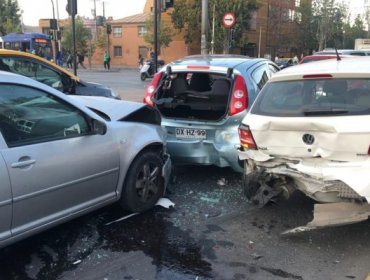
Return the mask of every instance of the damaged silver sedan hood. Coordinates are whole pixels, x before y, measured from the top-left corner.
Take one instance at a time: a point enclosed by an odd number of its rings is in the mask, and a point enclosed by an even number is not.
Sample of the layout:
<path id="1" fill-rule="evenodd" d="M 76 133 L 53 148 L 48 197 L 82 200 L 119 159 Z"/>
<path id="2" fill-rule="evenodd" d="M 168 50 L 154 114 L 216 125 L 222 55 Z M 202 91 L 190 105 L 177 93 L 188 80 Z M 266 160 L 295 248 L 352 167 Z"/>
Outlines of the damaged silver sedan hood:
<path id="1" fill-rule="evenodd" d="M 147 106 L 142 103 L 127 101 L 112 99 L 104 97 L 90 96 L 70 96 L 74 99 L 83 103 L 87 107 L 93 110 L 97 110 L 102 112 L 106 114 L 112 120 L 119 120 L 127 116 L 143 107 Z"/>

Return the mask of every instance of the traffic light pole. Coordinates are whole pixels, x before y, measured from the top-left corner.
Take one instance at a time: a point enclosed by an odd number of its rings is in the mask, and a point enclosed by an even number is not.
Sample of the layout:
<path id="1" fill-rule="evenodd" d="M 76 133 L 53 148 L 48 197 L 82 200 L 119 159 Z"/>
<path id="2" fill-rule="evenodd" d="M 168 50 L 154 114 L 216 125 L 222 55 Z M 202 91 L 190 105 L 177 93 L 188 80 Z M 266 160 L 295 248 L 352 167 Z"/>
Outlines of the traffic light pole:
<path id="1" fill-rule="evenodd" d="M 76 40 L 75 23 L 75 15 L 73 14 L 71 15 L 72 23 L 72 32 L 73 50 L 73 61 L 74 75 L 78 76 L 77 75 L 77 69 L 76 52 Z"/>

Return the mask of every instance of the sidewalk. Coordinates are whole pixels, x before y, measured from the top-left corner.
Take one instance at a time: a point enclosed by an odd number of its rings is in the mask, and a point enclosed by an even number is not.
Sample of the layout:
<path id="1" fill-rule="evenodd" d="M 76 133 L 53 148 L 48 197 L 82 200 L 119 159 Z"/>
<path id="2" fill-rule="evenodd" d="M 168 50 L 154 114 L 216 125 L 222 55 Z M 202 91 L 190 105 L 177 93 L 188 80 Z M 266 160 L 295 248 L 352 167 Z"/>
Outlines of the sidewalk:
<path id="1" fill-rule="evenodd" d="M 78 67 L 77 72 L 82 71 L 104 72 L 119 72 L 122 70 L 130 70 L 139 71 L 139 69 L 138 67 L 123 65 L 111 65 L 110 70 L 108 70 L 104 69 L 103 65 L 91 65 L 91 67 L 90 68 L 88 64 L 84 66 L 87 68 L 85 69 L 81 67 Z M 64 67 L 66 69 L 72 72 L 73 72 L 73 69 Z"/>

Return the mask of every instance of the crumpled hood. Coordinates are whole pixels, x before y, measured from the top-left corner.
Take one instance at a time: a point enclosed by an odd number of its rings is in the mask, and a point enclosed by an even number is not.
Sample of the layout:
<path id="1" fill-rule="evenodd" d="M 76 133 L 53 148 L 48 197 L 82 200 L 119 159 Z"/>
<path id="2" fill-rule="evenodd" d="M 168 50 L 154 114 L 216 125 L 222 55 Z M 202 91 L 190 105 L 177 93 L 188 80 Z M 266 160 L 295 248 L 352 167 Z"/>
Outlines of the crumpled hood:
<path id="1" fill-rule="evenodd" d="M 128 101 L 118 100 L 104 97 L 96 96 L 69 96 L 76 100 L 83 103 L 86 107 L 100 111 L 104 113 L 109 116 L 111 120 L 119 120 L 128 115 L 138 110 L 146 105 L 142 103 Z"/>

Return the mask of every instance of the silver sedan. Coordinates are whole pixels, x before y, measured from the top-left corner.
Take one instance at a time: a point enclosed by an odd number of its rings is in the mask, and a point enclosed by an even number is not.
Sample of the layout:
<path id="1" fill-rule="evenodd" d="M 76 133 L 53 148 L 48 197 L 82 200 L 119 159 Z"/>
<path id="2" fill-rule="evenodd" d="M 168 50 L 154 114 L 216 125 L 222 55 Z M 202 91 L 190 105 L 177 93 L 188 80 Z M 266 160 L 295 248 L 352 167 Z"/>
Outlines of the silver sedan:
<path id="1" fill-rule="evenodd" d="M 171 165 L 164 142 L 165 133 L 160 125 L 161 119 L 157 111 L 140 103 L 127 102 L 99 97 L 69 97 L 48 86 L 25 77 L 0 71 L 0 247 L 4 246 L 45 229 L 118 200 L 124 209 L 141 212 L 151 208 L 164 193 L 171 169 Z"/>

